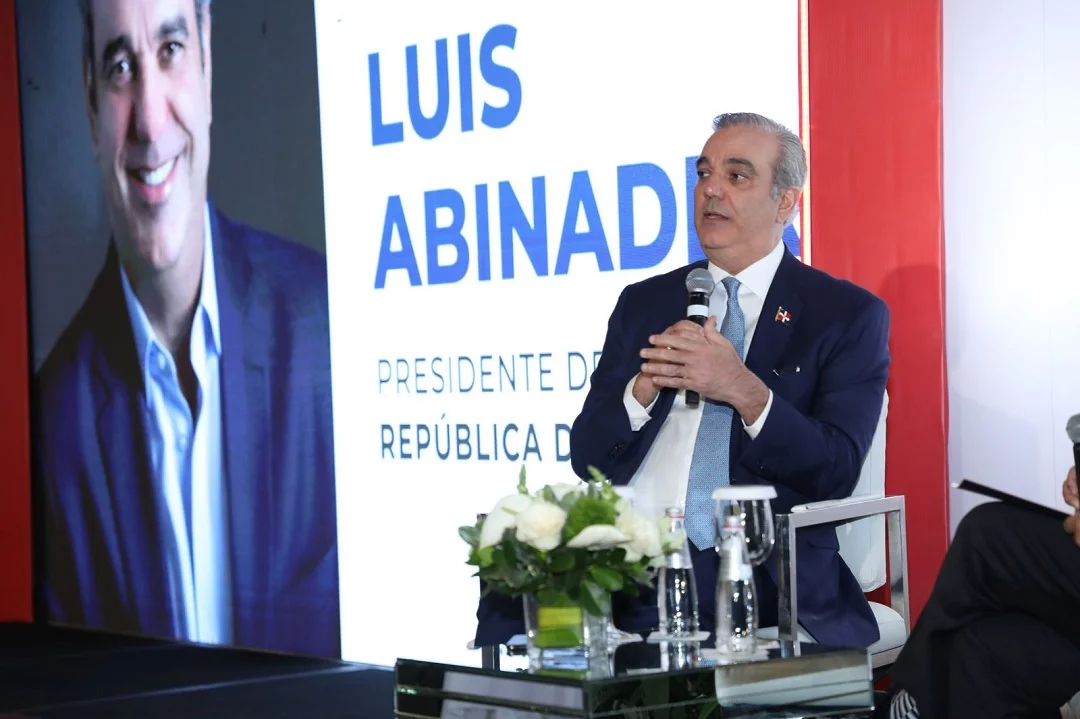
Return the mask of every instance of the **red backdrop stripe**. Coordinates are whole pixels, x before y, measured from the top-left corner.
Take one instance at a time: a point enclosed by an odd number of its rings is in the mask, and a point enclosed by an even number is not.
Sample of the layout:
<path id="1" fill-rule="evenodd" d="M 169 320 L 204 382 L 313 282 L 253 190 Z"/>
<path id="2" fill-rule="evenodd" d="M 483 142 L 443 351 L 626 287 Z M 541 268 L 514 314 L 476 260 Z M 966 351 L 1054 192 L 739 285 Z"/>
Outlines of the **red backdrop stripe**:
<path id="1" fill-rule="evenodd" d="M 0 476 L 0 586 L 0 621 L 29 621 L 32 617 L 29 400 L 28 396 L 29 362 L 27 323 L 27 300 L 24 219 L 18 75 L 14 0 L 0 0 L 0 109 L 0 199 L 0 383 L 3 387 L 0 403 L 0 456 L 4 464 Z"/>
<path id="2" fill-rule="evenodd" d="M 891 313 L 891 346 L 890 409 L 887 424 L 887 492 L 906 495 L 910 592 L 913 610 L 917 615 L 929 594 L 948 543 L 947 449 L 947 394 L 944 337 L 944 256 L 942 164 L 942 0 L 890 0 L 882 3 L 859 0 L 809 0 L 809 33 L 810 100 L 813 265 L 874 291 L 888 303 Z"/>

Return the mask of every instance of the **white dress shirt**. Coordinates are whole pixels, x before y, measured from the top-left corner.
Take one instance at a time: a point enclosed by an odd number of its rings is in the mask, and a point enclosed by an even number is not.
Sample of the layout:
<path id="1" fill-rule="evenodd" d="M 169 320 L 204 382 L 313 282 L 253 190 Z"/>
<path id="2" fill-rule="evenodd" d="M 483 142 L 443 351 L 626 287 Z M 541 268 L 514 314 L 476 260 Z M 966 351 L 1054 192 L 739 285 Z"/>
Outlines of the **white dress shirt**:
<path id="1" fill-rule="evenodd" d="M 174 637 L 204 643 L 232 643 L 232 608 L 227 506 L 223 479 L 220 368 L 221 347 L 211 227 L 208 207 L 204 217 L 204 248 L 200 295 L 190 334 L 190 360 L 198 385 L 194 415 L 183 393 L 173 356 L 157 337 L 123 270 L 120 275 L 145 385 L 145 426 L 155 492 L 166 516 L 162 517 L 167 574 L 175 604 L 180 608 Z"/>
<path id="2" fill-rule="evenodd" d="M 670 411 L 649 450 L 630 482 L 635 494 L 635 503 L 641 511 L 654 518 L 662 516 L 665 508 L 671 506 L 685 507 L 690 467 L 704 403 L 693 409 L 686 407 L 685 391 L 680 390 Z M 771 252 L 735 276 L 740 282 L 738 302 L 745 319 L 744 361 L 749 351 L 765 300 L 785 251 L 785 243 L 779 242 Z M 710 299 L 710 313 L 715 315 L 718 331 L 726 314 L 727 292 L 721 281 L 730 275 L 710 262 L 708 269 L 716 283 Z M 632 429 L 636 432 L 648 422 L 655 399 L 649 407 L 642 407 L 632 395 L 636 374 L 625 387 L 624 403 Z M 741 424 L 752 440 L 758 435 L 766 422 L 773 400 L 771 389 L 764 410 L 752 425 Z"/>

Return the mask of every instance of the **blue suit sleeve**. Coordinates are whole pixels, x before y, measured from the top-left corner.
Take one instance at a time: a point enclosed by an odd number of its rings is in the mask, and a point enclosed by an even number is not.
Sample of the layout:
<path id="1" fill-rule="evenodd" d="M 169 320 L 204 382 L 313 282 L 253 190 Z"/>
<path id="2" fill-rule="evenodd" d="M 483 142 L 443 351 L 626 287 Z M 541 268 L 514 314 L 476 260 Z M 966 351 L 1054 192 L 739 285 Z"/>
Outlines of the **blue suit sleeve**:
<path id="1" fill-rule="evenodd" d="M 589 478 L 588 466 L 593 466 L 602 472 L 615 484 L 625 484 L 633 474 L 629 459 L 634 453 L 630 451 L 644 429 L 633 430 L 623 402 L 623 395 L 627 383 L 639 371 L 641 362 L 637 352 L 626 345 L 626 330 L 624 319 L 627 289 L 620 296 L 609 319 L 608 328 L 600 360 L 591 378 L 590 388 L 582 408 L 571 429 L 570 440 L 571 464 L 578 477 Z"/>
<path id="2" fill-rule="evenodd" d="M 84 613 L 79 610 L 80 587 L 76 584 L 61 587 L 57 580 L 61 578 L 73 578 L 77 576 L 76 566 L 67 519 L 61 509 L 57 496 L 57 486 L 54 467 L 51 460 L 42 450 L 42 439 L 40 434 L 32 445 L 32 461 L 37 474 L 36 479 L 46 490 L 42 492 L 44 509 L 44 535 L 46 533 L 44 571 L 37 577 L 40 599 L 44 604 L 49 621 L 70 624 L 83 624 L 87 621 Z"/>
<path id="3" fill-rule="evenodd" d="M 814 502 L 849 497 L 854 489 L 879 420 L 890 364 L 888 342 L 890 321 L 887 305 L 875 297 L 853 320 L 821 365 L 815 394 L 809 412 L 804 414 L 775 390 L 771 411 L 761 432 L 741 455 L 740 462 L 752 473 L 785 485 Z"/>

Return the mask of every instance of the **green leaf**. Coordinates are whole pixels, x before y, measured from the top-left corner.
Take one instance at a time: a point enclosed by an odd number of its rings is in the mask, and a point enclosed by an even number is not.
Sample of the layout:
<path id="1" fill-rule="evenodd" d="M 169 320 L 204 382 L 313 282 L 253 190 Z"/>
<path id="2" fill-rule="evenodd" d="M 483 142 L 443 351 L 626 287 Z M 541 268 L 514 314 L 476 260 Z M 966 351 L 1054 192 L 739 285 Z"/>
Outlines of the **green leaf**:
<path id="1" fill-rule="evenodd" d="M 596 497 L 586 496 L 579 499 L 568 512 L 568 516 L 563 529 L 563 537 L 567 540 L 571 539 L 588 526 L 599 524 L 615 525 L 615 510 L 613 506 Z"/>
<path id="2" fill-rule="evenodd" d="M 535 550 L 528 545 L 517 539 L 514 535 L 507 537 L 504 541 L 506 546 L 512 551 L 514 559 L 518 565 L 527 564 L 534 556 Z"/>
<path id="3" fill-rule="evenodd" d="M 623 584 L 622 590 L 624 593 L 632 597 L 640 597 L 640 591 L 637 585 L 631 582 Z"/>
<path id="4" fill-rule="evenodd" d="M 585 580 L 582 585 L 581 599 L 583 608 L 590 614 L 597 617 L 608 615 L 611 613 L 611 598 L 610 593 L 594 582 L 590 580 Z"/>
<path id="5" fill-rule="evenodd" d="M 632 581 L 644 586 L 651 587 L 653 583 L 653 577 L 639 565 L 632 565 L 625 573 Z"/>
<path id="6" fill-rule="evenodd" d="M 508 573 L 514 569 L 513 559 L 508 554 L 504 546 L 499 545 L 493 548 L 493 558 L 496 568 L 505 573 Z"/>
<path id="7" fill-rule="evenodd" d="M 594 481 L 599 484 L 602 484 L 608 481 L 605 475 L 598 469 L 594 466 L 591 465 L 587 467 L 587 470 Z"/>
<path id="8" fill-rule="evenodd" d="M 488 567 L 492 565 L 494 561 L 494 547 L 489 546 L 475 551 L 475 555 L 477 560 L 477 565 L 481 567 Z"/>
<path id="9" fill-rule="evenodd" d="M 519 474 L 519 478 L 517 488 L 518 493 L 526 495 L 530 494 L 529 493 L 527 488 L 526 479 L 526 469 L 524 463 L 520 470 Z"/>
<path id="10" fill-rule="evenodd" d="M 479 527 L 475 526 L 460 526 L 458 530 L 459 535 L 465 542 L 474 547 L 479 543 L 480 531 Z"/>
<path id="11" fill-rule="evenodd" d="M 556 574 L 562 574 L 571 571 L 574 567 L 576 563 L 576 558 L 575 554 L 572 550 L 560 552 L 557 548 L 551 555 L 551 559 L 549 568 L 551 573 Z"/>
<path id="12" fill-rule="evenodd" d="M 616 592 L 621 590 L 624 584 L 623 577 L 621 573 L 611 568 L 599 565 L 594 565 L 589 568 L 590 578 L 606 590 L 610 592 Z"/>
<path id="13" fill-rule="evenodd" d="M 583 492 L 575 492 L 567 492 L 558 503 L 557 501 L 558 506 L 568 513 L 572 510 L 575 504 L 584 496 L 585 496 Z"/>
<path id="14" fill-rule="evenodd" d="M 602 616 L 602 611 L 601 606 L 588 591 L 582 591 L 580 599 L 582 607 L 588 614 L 595 616 Z"/>
<path id="15" fill-rule="evenodd" d="M 565 575 L 565 586 L 575 591 L 580 588 L 585 578 L 585 569 L 582 563 L 577 563 L 574 569 Z"/>

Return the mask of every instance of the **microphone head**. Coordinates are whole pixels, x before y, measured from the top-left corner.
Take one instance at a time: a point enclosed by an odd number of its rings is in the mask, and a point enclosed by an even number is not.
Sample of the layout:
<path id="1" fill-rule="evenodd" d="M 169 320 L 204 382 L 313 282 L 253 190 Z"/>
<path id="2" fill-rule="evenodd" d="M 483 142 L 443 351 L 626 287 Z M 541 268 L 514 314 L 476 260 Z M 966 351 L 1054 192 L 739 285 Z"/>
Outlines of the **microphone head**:
<path id="1" fill-rule="evenodd" d="M 1071 417 L 1067 420 L 1066 431 L 1068 436 L 1073 443 L 1076 444 L 1080 443 L 1080 414 Z"/>
<path id="2" fill-rule="evenodd" d="M 715 285 L 715 281 L 707 269 L 703 268 L 694 268 L 687 276 L 685 281 L 687 292 L 692 293 L 711 294 Z"/>

